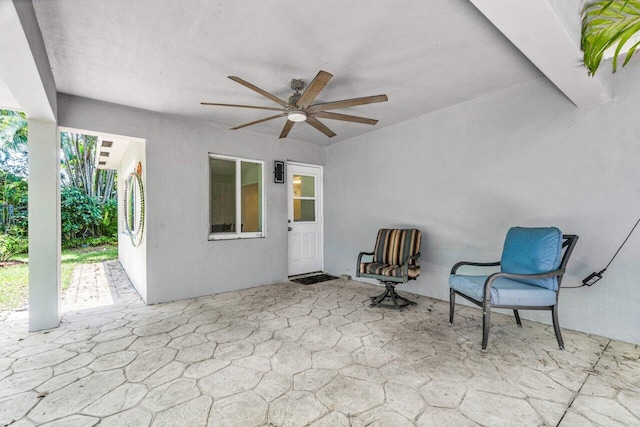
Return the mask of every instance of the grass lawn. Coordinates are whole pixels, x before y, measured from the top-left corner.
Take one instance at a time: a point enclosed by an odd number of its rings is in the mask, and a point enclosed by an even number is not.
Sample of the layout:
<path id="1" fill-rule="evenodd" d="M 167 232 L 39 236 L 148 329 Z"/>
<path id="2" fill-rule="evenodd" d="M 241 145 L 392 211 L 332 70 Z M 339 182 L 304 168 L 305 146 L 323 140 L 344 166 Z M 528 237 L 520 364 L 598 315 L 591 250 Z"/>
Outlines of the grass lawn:
<path id="1" fill-rule="evenodd" d="M 28 294 L 28 256 L 26 255 L 18 255 L 12 258 L 12 260 L 23 262 L 20 264 L 0 267 L 0 310 L 8 310 L 18 308 L 27 304 Z M 104 261 L 117 259 L 118 255 L 118 251 L 117 246 L 111 245 L 104 245 L 94 247 L 63 250 L 61 260 L 61 277 L 62 289 L 66 289 L 70 284 L 75 267 L 82 264 L 95 263 Z"/>

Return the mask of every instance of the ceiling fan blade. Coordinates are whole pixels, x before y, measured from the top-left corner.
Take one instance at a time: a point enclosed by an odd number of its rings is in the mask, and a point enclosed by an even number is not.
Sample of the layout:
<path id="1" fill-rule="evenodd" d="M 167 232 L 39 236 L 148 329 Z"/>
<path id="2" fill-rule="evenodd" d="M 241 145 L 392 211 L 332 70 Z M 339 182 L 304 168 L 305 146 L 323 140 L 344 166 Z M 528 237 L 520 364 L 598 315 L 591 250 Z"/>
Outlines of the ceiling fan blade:
<path id="1" fill-rule="evenodd" d="M 330 138 L 335 136 L 337 135 L 326 126 L 318 120 L 313 117 L 308 117 L 306 121 L 309 124 Z"/>
<path id="2" fill-rule="evenodd" d="M 232 107 L 242 108 L 259 109 L 264 110 L 283 111 L 287 111 L 287 110 L 283 108 L 269 107 L 257 106 L 245 105 L 233 104 L 217 103 L 201 102 L 201 105 L 217 106 Z"/>
<path id="3" fill-rule="evenodd" d="M 356 98 L 332 102 L 317 104 L 310 106 L 307 111 L 310 113 L 312 113 L 329 110 L 345 108 L 354 106 L 387 101 L 388 100 L 387 96 L 383 94 L 384 95 L 368 96 L 369 97 Z"/>
<path id="4" fill-rule="evenodd" d="M 360 123 L 364 124 L 375 125 L 378 121 L 378 120 L 367 118 L 355 116 L 336 113 L 330 112 L 324 112 L 322 111 L 317 113 L 313 113 L 313 117 L 325 118 L 326 119 L 339 120 L 343 121 Z"/>
<path id="5" fill-rule="evenodd" d="M 279 114 L 261 119 L 241 125 L 232 128 L 229 130 L 235 130 L 243 128 L 249 126 L 267 121 L 281 117 L 287 116 L 286 115 L 286 113 L 283 113 Z"/>
<path id="6" fill-rule="evenodd" d="M 301 109 L 305 109 L 309 107 L 326 85 L 333 75 L 325 71 L 321 70 L 314 78 L 311 82 L 307 87 L 297 102 L 296 106 Z"/>
<path id="7" fill-rule="evenodd" d="M 285 101 L 277 97 L 238 77 L 234 76 L 228 76 L 228 78 L 256 92 L 268 98 L 282 106 L 286 108 L 294 108 Z"/>
<path id="8" fill-rule="evenodd" d="M 280 139 L 285 138 L 287 137 L 289 133 L 293 126 L 294 126 L 295 122 L 288 120 L 287 120 L 283 128 L 279 137 Z"/>

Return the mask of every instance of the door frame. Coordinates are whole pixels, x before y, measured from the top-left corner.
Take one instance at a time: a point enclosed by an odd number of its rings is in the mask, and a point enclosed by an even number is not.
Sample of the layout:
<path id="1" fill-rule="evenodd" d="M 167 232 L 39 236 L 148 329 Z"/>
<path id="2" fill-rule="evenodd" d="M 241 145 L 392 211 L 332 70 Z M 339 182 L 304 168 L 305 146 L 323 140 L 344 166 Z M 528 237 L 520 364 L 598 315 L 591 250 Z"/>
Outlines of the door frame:
<path id="1" fill-rule="evenodd" d="M 318 195 L 317 200 L 321 200 L 321 209 L 317 210 L 320 221 L 320 229 L 321 241 L 319 250 L 321 255 L 321 267 L 320 271 L 324 271 L 324 166 L 287 160 L 285 174 L 288 178 L 288 169 L 290 165 L 314 168 L 319 169 Z M 285 181 L 287 185 L 287 195 L 286 200 L 287 216 L 287 220 L 289 220 L 289 205 L 291 202 L 290 197 L 290 187 L 291 183 L 286 180 Z M 289 264 L 289 242 L 288 231 L 287 234 L 287 271 L 288 277 L 290 277 Z M 287 227 L 290 225 L 287 221 Z"/>

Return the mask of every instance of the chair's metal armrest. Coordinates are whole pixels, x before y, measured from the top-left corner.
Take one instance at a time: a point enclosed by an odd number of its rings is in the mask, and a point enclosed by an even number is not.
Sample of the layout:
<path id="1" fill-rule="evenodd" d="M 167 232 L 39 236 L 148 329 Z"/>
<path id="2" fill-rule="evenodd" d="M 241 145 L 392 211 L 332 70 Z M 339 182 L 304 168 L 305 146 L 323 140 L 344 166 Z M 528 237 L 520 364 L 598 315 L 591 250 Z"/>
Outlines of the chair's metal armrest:
<path id="1" fill-rule="evenodd" d="M 464 261 L 463 261 L 456 263 L 453 267 L 450 274 L 456 274 L 456 272 L 460 267 L 465 265 L 476 266 L 486 267 L 493 266 L 498 266 L 500 265 L 500 261 L 484 263 L 474 262 Z"/>
<path id="2" fill-rule="evenodd" d="M 404 262 L 406 263 L 410 260 L 417 260 L 421 255 L 421 253 L 419 252 L 411 256 L 407 257 L 406 261 Z"/>
<path id="3" fill-rule="evenodd" d="M 408 271 L 409 261 L 412 260 L 418 260 L 421 254 L 420 252 L 406 258 L 404 263 L 403 266 L 403 276 L 406 278 L 408 278 Z"/>
<path id="4" fill-rule="evenodd" d="M 374 254 L 374 252 L 360 252 L 357 259 L 356 272 L 356 277 L 360 277 L 360 270 L 361 260 L 363 256 L 373 256 Z"/>
<path id="5" fill-rule="evenodd" d="M 561 269 L 555 270 L 549 272 L 537 274 L 518 274 L 501 272 L 495 273 L 489 276 L 486 280 L 484 286 L 484 295 L 485 299 L 490 298 L 490 289 L 493 282 L 497 279 L 501 277 L 517 280 L 520 279 L 543 279 L 555 277 L 563 275 L 566 269 L 562 268 Z"/>

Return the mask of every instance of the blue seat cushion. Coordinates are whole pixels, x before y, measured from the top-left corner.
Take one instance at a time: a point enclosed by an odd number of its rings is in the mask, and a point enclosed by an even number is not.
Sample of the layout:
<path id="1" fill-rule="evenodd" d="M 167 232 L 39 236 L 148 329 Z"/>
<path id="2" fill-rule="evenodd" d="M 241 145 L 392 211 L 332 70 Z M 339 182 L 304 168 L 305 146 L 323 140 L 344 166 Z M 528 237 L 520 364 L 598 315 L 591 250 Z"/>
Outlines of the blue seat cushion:
<path id="1" fill-rule="evenodd" d="M 491 305 L 518 306 L 530 306 L 541 307 L 556 305 L 556 292 L 540 287 L 501 277 L 494 281 L 491 288 Z M 483 301 L 484 284 L 488 276 L 451 275 L 449 281 L 450 287 L 459 292 L 479 302 Z"/>
<path id="2" fill-rule="evenodd" d="M 501 271 L 506 273 L 523 274 L 538 274 L 550 272 L 558 269 L 561 261 L 562 242 L 563 240 L 562 233 L 557 227 L 535 228 L 513 227 L 508 231 L 504 245 L 501 262 Z M 518 281 L 556 291 L 558 287 L 556 277 L 544 279 L 518 279 Z"/>

